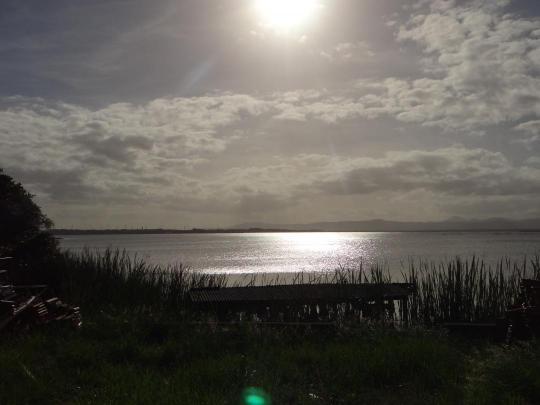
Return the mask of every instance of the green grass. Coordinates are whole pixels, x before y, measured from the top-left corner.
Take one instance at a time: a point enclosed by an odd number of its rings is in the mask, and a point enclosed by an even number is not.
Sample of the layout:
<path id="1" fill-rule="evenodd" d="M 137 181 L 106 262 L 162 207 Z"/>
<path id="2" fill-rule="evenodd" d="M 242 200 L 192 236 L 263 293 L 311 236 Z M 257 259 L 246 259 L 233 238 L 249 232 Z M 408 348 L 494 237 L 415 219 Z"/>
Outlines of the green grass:
<path id="1" fill-rule="evenodd" d="M 5 404 L 157 404 L 238 404 L 243 390 L 248 387 L 260 387 L 270 395 L 274 404 L 454 404 L 459 403 L 482 404 L 538 404 L 540 389 L 540 350 L 533 344 L 508 348 L 453 340 L 440 332 L 420 329 L 396 330 L 377 327 L 335 331 L 311 331 L 307 329 L 257 329 L 246 325 L 225 330 L 215 330 L 210 326 L 195 326 L 172 319 L 135 315 L 101 315 L 89 317 L 81 331 L 51 327 L 16 336 L 5 336 L 0 351 L 0 403 Z"/>
<path id="2" fill-rule="evenodd" d="M 470 403 L 489 405 L 494 403 L 509 404 L 540 404 L 540 347 L 537 342 L 529 342 L 506 347 L 490 347 L 486 349 L 471 362 L 472 368 L 465 389 L 465 398 Z"/>
<path id="3" fill-rule="evenodd" d="M 394 403 L 399 399 L 405 399 L 411 403 L 453 403 L 464 395 L 458 388 L 463 382 L 465 355 L 444 337 L 428 332 L 396 332 L 381 330 L 363 330 L 345 333 L 313 333 L 303 330 L 252 330 L 246 327 L 227 331 L 213 331 L 207 327 L 195 327 L 166 320 L 152 321 L 148 318 L 101 315 L 88 320 L 80 332 L 50 329 L 12 338 L 0 347 L 0 404 L 41 403 L 161 403 L 194 404 L 237 404 L 244 388 L 253 386 L 263 388 L 273 399 L 274 404 L 330 404 L 368 403 L 372 400 L 382 403 Z"/>

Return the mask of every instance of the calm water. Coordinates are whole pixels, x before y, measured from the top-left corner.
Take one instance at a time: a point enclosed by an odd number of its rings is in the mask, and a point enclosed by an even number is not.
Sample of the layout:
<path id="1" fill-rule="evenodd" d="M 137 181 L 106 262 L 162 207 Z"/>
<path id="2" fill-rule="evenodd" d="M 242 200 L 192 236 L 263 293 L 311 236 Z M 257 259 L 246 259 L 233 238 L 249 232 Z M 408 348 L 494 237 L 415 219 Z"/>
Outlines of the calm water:
<path id="1" fill-rule="evenodd" d="M 420 258 L 439 261 L 459 255 L 463 257 L 478 256 L 492 263 L 503 256 L 519 259 L 540 252 L 540 233 L 500 232 L 456 232 L 396 233 L 351 232 L 347 233 L 265 233 L 243 234 L 195 234 L 173 235 L 101 235 L 65 236 L 61 241 L 62 248 L 76 251 L 85 248 L 103 250 L 109 247 L 123 249 L 156 264 L 170 264 L 181 262 L 203 272 L 236 274 L 257 273 L 285 273 L 303 271 L 315 272 L 332 270 L 339 266 L 356 266 L 361 259 L 365 263 L 386 262 L 394 275 L 400 275 L 401 263 Z"/>

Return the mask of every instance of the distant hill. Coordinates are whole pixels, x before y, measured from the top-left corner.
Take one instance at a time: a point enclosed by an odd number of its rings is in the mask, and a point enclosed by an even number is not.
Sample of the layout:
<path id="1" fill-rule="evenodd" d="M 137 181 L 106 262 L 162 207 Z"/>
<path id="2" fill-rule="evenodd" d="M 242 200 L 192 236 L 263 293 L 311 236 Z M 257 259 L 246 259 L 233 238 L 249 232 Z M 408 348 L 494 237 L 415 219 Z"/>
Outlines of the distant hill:
<path id="1" fill-rule="evenodd" d="M 505 231 L 513 230 L 528 231 L 540 231 L 540 218 L 536 218 L 523 220 L 513 220 L 502 218 L 477 219 L 469 220 L 461 218 L 455 217 L 444 221 L 434 222 L 410 222 L 390 221 L 379 219 L 360 221 L 321 222 L 302 224 L 277 224 L 255 223 L 247 223 L 235 226 L 234 228 L 242 229 L 251 228 L 273 228 L 288 229 L 296 231 L 318 230 L 319 231 L 370 231 L 374 232 L 395 231 Z"/>

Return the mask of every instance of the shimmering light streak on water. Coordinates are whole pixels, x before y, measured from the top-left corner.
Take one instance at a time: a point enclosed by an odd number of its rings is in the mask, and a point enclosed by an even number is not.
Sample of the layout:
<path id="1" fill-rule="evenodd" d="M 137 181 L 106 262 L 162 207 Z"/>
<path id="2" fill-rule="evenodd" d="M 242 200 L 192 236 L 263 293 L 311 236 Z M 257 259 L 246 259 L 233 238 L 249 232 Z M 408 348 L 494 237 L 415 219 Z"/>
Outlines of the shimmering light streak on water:
<path id="1" fill-rule="evenodd" d="M 86 246 L 91 248 L 102 249 L 109 247 L 124 249 L 155 264 L 170 264 L 181 261 L 195 269 L 208 272 L 237 274 L 248 273 L 283 273 L 304 271 L 315 272 L 332 270 L 339 266 L 357 266 L 361 259 L 364 263 L 387 262 L 393 274 L 400 275 L 402 263 L 410 259 L 419 258 L 439 261 L 459 255 L 467 258 L 474 254 L 492 263 L 503 256 L 522 259 L 524 255 L 530 255 L 540 252 L 540 233 L 498 232 L 432 232 L 398 233 L 345 232 L 341 233 L 263 233 L 241 234 L 190 234 L 168 235 L 106 235 L 66 236 L 61 241 L 61 246 L 66 249 L 79 250 Z"/>

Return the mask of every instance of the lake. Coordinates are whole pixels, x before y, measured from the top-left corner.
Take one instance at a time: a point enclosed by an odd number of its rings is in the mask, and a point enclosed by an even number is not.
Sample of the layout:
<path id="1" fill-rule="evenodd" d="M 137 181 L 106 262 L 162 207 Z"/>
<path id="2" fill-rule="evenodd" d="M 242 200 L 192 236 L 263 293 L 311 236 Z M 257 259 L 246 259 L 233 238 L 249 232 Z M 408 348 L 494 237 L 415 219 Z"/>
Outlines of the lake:
<path id="1" fill-rule="evenodd" d="M 316 272 L 333 270 L 339 266 L 356 267 L 360 261 L 369 264 L 377 262 L 387 264 L 392 274 L 397 276 L 401 273 L 402 264 L 412 260 L 424 259 L 440 261 L 457 256 L 468 258 L 475 255 L 490 263 L 494 263 L 503 256 L 519 260 L 540 252 L 540 232 L 319 232 L 309 233 L 264 233 L 208 234 L 112 235 L 77 235 L 63 236 L 60 242 L 63 249 L 78 251 L 86 247 L 92 249 L 119 248 L 155 264 L 167 265 L 181 262 L 196 270 L 211 273 L 224 273 L 232 275 L 269 273 Z"/>

